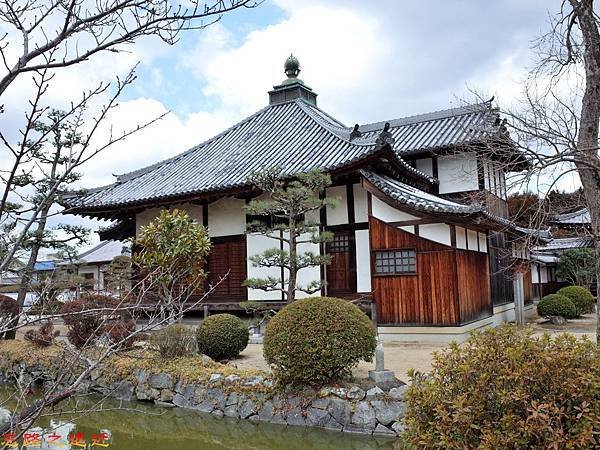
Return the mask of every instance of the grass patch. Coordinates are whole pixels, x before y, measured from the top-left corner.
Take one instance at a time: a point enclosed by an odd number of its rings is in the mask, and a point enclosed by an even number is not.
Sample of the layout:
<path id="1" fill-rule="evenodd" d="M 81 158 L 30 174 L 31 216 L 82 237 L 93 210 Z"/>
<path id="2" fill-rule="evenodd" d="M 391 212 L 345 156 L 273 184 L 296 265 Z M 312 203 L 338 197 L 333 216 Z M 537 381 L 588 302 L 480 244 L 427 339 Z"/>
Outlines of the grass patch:
<path id="1" fill-rule="evenodd" d="M 135 382 L 135 373 L 139 370 L 143 370 L 153 374 L 166 373 L 185 384 L 190 384 L 194 383 L 205 384 L 213 374 L 220 374 L 224 377 L 231 375 L 239 377 L 238 382 L 222 384 L 225 390 L 256 391 L 263 391 L 267 388 L 263 385 L 251 387 L 242 386 L 244 379 L 256 376 L 270 377 L 268 373 L 255 369 L 241 369 L 216 362 L 207 362 L 199 355 L 169 358 L 163 358 L 154 350 L 137 348 L 128 351 L 112 355 L 98 367 L 97 371 L 102 379 L 111 382 L 126 380 Z M 0 370 L 10 369 L 14 364 L 23 362 L 29 366 L 40 365 L 51 370 L 52 367 L 57 367 L 65 355 L 64 349 L 59 345 L 52 345 L 48 347 L 39 347 L 28 341 L 9 340 L 0 342 Z M 94 354 L 98 354 L 99 349 L 86 349 L 86 356 L 93 358 Z"/>

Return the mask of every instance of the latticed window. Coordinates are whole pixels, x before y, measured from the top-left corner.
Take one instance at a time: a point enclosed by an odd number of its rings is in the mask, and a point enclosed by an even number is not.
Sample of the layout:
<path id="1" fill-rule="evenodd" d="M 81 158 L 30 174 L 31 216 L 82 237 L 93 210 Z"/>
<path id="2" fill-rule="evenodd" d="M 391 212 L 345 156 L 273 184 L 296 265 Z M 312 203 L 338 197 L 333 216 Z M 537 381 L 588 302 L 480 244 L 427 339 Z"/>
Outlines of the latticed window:
<path id="1" fill-rule="evenodd" d="M 376 251 L 375 254 L 375 272 L 378 274 L 397 274 L 416 273 L 416 252 L 412 249 L 404 249 L 402 250 Z"/>
<path id="2" fill-rule="evenodd" d="M 336 234 L 332 240 L 328 244 L 328 253 L 334 253 L 345 252 L 350 251 L 350 246 L 349 235 L 345 234 Z"/>

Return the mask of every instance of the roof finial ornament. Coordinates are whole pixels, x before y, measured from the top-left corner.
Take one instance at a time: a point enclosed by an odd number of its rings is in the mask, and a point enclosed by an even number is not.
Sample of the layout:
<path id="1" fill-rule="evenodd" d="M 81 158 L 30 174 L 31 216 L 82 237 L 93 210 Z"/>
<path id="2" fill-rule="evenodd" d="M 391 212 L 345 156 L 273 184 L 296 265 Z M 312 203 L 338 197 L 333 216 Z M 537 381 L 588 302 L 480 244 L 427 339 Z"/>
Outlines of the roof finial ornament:
<path id="1" fill-rule="evenodd" d="M 288 78 L 297 78 L 300 72 L 300 65 L 298 59 L 291 53 L 289 57 L 286 60 L 284 66 L 284 70 Z"/>
<path id="2" fill-rule="evenodd" d="M 389 131 L 390 127 L 390 123 L 386 122 L 383 130 L 379 135 L 376 140 L 376 144 L 379 145 L 383 145 L 387 144 L 392 145 L 395 143 L 395 139 L 393 137 L 392 133 Z"/>
<path id="3" fill-rule="evenodd" d="M 350 134 L 350 140 L 357 138 L 362 136 L 362 132 L 359 129 L 359 124 L 355 124 L 353 130 Z"/>

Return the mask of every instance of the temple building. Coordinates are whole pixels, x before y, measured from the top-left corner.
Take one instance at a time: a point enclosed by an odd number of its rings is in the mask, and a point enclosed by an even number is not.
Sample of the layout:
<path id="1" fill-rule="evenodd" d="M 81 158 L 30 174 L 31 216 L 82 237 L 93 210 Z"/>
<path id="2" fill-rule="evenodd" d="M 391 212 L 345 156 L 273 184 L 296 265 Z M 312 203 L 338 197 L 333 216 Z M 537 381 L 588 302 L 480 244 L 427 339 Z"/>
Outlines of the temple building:
<path id="1" fill-rule="evenodd" d="M 120 176 L 111 185 L 91 190 L 70 201 L 70 213 L 115 221 L 113 226 L 101 232 L 101 239 L 121 239 L 132 237 L 164 208 L 181 208 L 207 227 L 214 247 L 208 261 L 209 283 L 229 272 L 228 277 L 212 293 L 207 302 L 216 308 L 251 300 L 282 302 L 281 294 L 243 287 L 245 278 L 269 275 L 268 269 L 254 267 L 248 258 L 273 246 L 273 241 L 263 236 L 246 232 L 247 218 L 243 208 L 250 199 L 262 194 L 246 183 L 248 175 L 262 168 L 279 166 L 290 176 L 317 168 L 330 174 L 334 183 L 324 194 L 337 200 L 337 206 L 324 208 L 319 216 L 320 228 L 334 232 L 334 240 L 326 245 L 304 244 L 304 249 L 332 255 L 332 262 L 323 269 L 306 267 L 299 274 L 300 285 L 324 278 L 328 283 L 321 294 L 374 304 L 372 310 L 382 336 L 404 335 L 418 340 L 428 333 L 461 336 L 473 329 L 514 318 L 515 299 L 529 305 L 532 300 L 531 276 L 527 264 L 528 250 L 518 245 L 518 237 L 534 231 L 512 226 L 507 214 L 505 170 L 524 170 L 528 163 L 515 148 L 492 101 L 424 114 L 349 127 L 317 107 L 317 94 L 298 78 L 300 67 L 297 59 L 291 55 L 285 62 L 286 79 L 268 93 L 268 105 L 228 129 L 177 156 Z"/>

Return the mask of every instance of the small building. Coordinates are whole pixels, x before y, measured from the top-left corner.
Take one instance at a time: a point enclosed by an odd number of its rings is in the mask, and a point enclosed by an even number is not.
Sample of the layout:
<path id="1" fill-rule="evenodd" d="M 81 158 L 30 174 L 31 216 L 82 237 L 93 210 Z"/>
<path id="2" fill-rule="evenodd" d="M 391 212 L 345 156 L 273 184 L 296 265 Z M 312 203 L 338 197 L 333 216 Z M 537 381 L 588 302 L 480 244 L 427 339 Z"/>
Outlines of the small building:
<path id="1" fill-rule="evenodd" d="M 535 300 L 544 296 L 556 292 L 561 288 L 568 285 L 568 283 L 556 276 L 557 265 L 561 254 L 568 250 L 580 248 L 593 248 L 593 239 L 590 237 L 583 236 L 579 237 L 557 238 L 548 241 L 543 245 L 533 248 L 531 254 L 532 265 L 531 268 L 531 278 Z"/>
<path id="2" fill-rule="evenodd" d="M 64 268 L 69 267 L 69 269 L 74 271 L 85 280 L 83 287 L 89 290 L 100 291 L 108 291 L 109 287 L 107 270 L 109 265 L 115 257 L 123 255 L 131 255 L 131 248 L 129 243 L 115 240 L 102 241 L 102 242 L 89 250 L 78 255 L 77 259 L 73 261 L 61 261 L 58 265 Z"/>
<path id="3" fill-rule="evenodd" d="M 300 70 L 298 60 L 292 56 L 285 62 L 286 79 L 269 92 L 269 105 L 230 128 L 175 157 L 118 177 L 114 183 L 69 199 L 71 213 L 116 221 L 116 225 L 100 234 L 103 239 L 122 239 L 134 236 L 163 209 L 180 208 L 207 227 L 214 247 L 208 259 L 209 285 L 228 273 L 206 301 L 214 307 L 232 305 L 247 300 L 282 302 L 282 297 L 277 293 L 245 288 L 244 279 L 272 274 L 269 270 L 254 267 L 248 258 L 273 246 L 271 239 L 247 232 L 244 204 L 261 194 L 246 182 L 248 175 L 257 169 L 278 166 L 289 176 L 317 168 L 330 174 L 334 183 L 324 194 L 337 200 L 337 206 L 324 208 L 318 218 L 321 228 L 334 233 L 333 241 L 326 245 L 304 244 L 303 249 L 332 255 L 332 263 L 323 270 L 308 267 L 299 273 L 299 283 L 304 284 L 324 278 L 328 284 L 321 294 L 371 302 L 381 335 L 403 334 L 418 339 L 426 333 L 455 337 L 475 328 L 514 318 L 515 292 L 526 304 L 532 302 L 531 290 L 522 285 L 531 278 L 525 265 L 525 276 L 512 277 L 503 269 L 512 258 L 526 258 L 525 249 L 517 248 L 516 238 L 535 231 L 513 226 L 508 217 L 505 180 L 507 167 L 522 171 L 528 164 L 511 141 L 496 108 L 487 102 L 425 114 L 348 127 L 317 106 L 317 94 L 297 77 Z"/>

